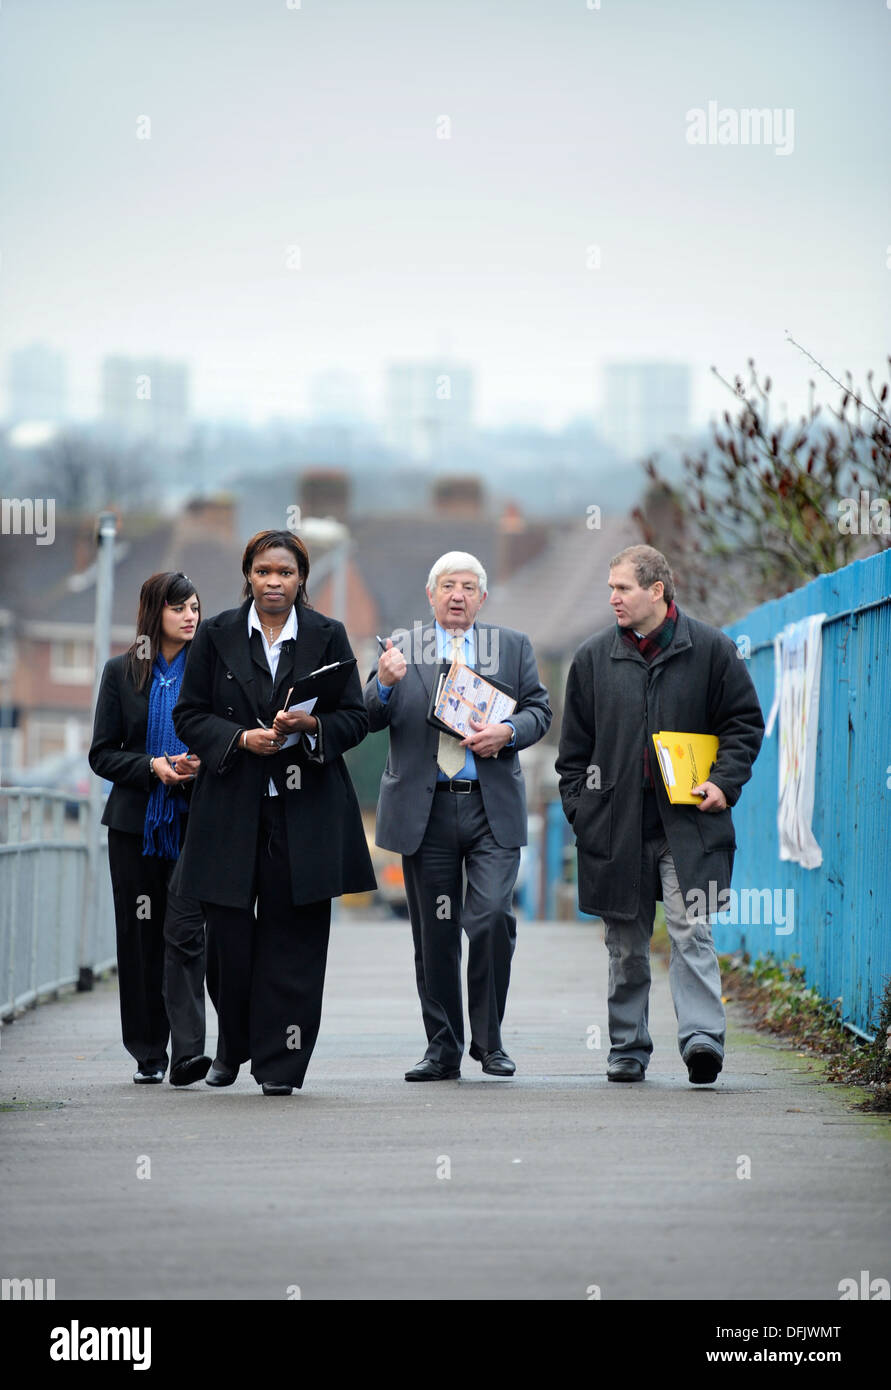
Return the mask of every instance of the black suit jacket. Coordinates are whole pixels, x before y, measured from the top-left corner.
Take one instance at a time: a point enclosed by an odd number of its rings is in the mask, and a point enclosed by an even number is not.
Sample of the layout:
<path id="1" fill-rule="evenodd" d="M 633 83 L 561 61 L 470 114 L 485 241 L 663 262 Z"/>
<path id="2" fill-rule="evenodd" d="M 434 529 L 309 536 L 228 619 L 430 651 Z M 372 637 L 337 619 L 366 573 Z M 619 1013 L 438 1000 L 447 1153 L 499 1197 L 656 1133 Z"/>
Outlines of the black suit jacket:
<path id="1" fill-rule="evenodd" d="M 175 890 L 204 902 L 244 908 L 252 904 L 261 803 L 271 774 L 284 797 L 293 902 L 296 906 L 376 887 L 359 806 L 342 754 L 365 738 L 369 725 L 355 669 L 335 710 L 316 712 L 320 730 L 314 752 L 303 738 L 274 757 L 261 757 L 237 747 L 240 732 L 274 716 L 293 680 L 325 664 L 353 657 L 343 624 L 308 608 L 298 610 L 298 639 L 283 646 L 274 689 L 260 640 L 247 638 L 248 599 L 239 609 L 229 610 L 202 622 L 193 641 L 173 719 L 180 737 L 203 762 L 192 795 L 187 834 L 174 879 Z"/>
<path id="2" fill-rule="evenodd" d="M 149 756 L 145 749 L 151 681 L 140 692 L 128 675 L 125 654 L 111 658 L 105 665 L 98 695 L 89 760 L 92 771 L 114 784 L 102 817 L 102 823 L 111 828 L 142 836 L 149 798 L 156 782 L 149 769 Z M 190 787 L 185 784 L 187 799 Z"/>

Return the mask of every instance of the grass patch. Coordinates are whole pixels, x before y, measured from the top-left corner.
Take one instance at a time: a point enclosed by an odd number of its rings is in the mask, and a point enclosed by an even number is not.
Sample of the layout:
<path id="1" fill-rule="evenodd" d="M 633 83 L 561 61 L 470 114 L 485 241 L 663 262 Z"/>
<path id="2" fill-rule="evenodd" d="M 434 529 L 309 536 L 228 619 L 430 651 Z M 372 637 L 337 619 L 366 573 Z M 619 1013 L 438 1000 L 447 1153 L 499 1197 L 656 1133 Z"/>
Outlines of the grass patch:
<path id="1" fill-rule="evenodd" d="M 873 1042 L 867 1044 L 845 1029 L 840 1014 L 840 999 L 830 1003 L 806 982 L 804 969 L 792 958 L 781 962 L 769 955 L 752 962 L 746 953 L 720 957 L 724 996 L 745 1005 L 756 1027 L 784 1038 L 800 1050 L 823 1057 L 827 1061 L 826 1078 L 831 1082 L 866 1089 L 867 1097 L 854 1107 L 869 1112 L 891 1112 L 891 979 L 887 983 L 881 1002 Z"/>
<path id="2" fill-rule="evenodd" d="M 20 1101 L 14 1100 L 0 1103 L 0 1112 L 8 1112 L 55 1109 L 63 1107 L 64 1102 L 60 1101 L 33 1100 L 27 1101 Z"/>

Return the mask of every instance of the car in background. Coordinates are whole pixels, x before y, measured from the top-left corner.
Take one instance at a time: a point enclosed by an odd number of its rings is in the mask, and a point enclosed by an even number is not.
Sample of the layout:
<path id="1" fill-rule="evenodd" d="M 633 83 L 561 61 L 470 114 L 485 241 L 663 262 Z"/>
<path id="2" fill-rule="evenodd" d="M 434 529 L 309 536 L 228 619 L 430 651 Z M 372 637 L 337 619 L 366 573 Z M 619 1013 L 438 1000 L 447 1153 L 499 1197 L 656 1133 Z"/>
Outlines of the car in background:
<path id="1" fill-rule="evenodd" d="M 372 852 L 372 857 L 378 884 L 378 901 L 385 905 L 393 915 L 402 918 L 408 918 L 409 912 L 405 889 L 404 876 L 401 856 L 393 852 L 381 849 L 375 846 Z"/>
<path id="2" fill-rule="evenodd" d="M 375 817 L 373 811 L 365 811 L 362 816 L 368 848 L 378 885 L 377 890 L 364 893 L 343 895 L 341 902 L 347 908 L 360 910 L 375 907 L 383 907 L 397 917 L 408 918 L 408 906 L 406 897 L 401 855 L 382 849 L 374 843 Z"/>

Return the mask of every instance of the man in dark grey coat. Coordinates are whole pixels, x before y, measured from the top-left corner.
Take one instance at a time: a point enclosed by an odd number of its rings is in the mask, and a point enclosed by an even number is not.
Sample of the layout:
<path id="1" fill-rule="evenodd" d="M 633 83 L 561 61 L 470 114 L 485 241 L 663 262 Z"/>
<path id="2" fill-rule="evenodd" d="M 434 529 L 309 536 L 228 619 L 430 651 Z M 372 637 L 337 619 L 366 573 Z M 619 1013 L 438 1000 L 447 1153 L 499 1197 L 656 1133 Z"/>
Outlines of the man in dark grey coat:
<path id="1" fill-rule="evenodd" d="M 678 612 L 671 571 L 664 556 L 650 546 L 632 546 L 612 560 L 608 579 L 618 625 L 592 636 L 576 651 L 568 677 L 557 768 L 564 811 L 577 836 L 579 908 L 603 919 L 609 958 L 609 1027 L 611 1043 L 607 1074 L 610 1081 L 642 1081 L 653 1048 L 647 1025 L 650 978 L 649 945 L 657 899 L 661 898 L 672 945 L 669 976 L 678 1025 L 678 1043 L 691 1083 L 713 1083 L 723 1066 L 725 1031 L 720 974 L 706 905 L 725 902 L 731 879 L 735 842 L 731 813 L 760 748 L 765 724 L 753 683 L 734 643 L 721 631 Z M 662 730 L 717 735 L 718 754 L 707 779 L 693 789 L 702 799 L 697 806 L 670 803 L 656 764 L 652 735 Z"/>
<path id="2" fill-rule="evenodd" d="M 389 729 L 389 755 L 381 782 L 376 831 L 377 845 L 401 853 L 414 940 L 416 977 L 427 1041 L 425 1056 L 404 1075 L 407 1082 L 457 1079 L 465 1041 L 460 971 L 462 931 L 468 935 L 468 1005 L 471 1029 L 470 1054 L 489 1075 L 510 1078 L 516 1066 L 502 1047 L 501 1033 L 517 925 L 511 906 L 522 846 L 527 838 L 525 787 L 517 753 L 544 737 L 552 719 L 546 691 L 540 682 L 530 640 L 520 632 L 475 621 L 486 596 L 486 572 L 475 557 L 465 552 L 447 552 L 432 566 L 426 590 L 434 621 L 403 636 L 403 651 L 390 640 L 364 690 L 370 730 Z M 440 733 L 427 722 L 428 707 L 441 663 L 454 657 L 512 693 L 518 704 L 506 720 L 482 725 L 472 720 L 463 740 Z"/>

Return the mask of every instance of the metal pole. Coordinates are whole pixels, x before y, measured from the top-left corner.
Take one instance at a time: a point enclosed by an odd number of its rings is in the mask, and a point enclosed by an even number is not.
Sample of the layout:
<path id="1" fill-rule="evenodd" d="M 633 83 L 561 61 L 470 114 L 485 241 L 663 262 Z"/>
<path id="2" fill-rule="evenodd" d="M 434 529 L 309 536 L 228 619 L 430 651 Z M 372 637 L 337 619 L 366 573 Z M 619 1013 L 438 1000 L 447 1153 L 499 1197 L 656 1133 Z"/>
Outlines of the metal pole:
<path id="1" fill-rule="evenodd" d="M 84 898 L 80 937 L 78 991 L 87 991 L 93 988 L 93 971 L 94 929 L 98 919 L 100 896 L 98 879 L 100 822 L 102 800 L 100 779 L 94 775 L 90 780 L 88 817 L 86 830 L 87 860 L 84 881 Z M 98 517 L 94 641 L 94 685 L 92 712 L 94 718 L 101 676 L 110 654 L 113 585 L 114 543 L 118 524 L 114 513 L 104 512 Z"/>

